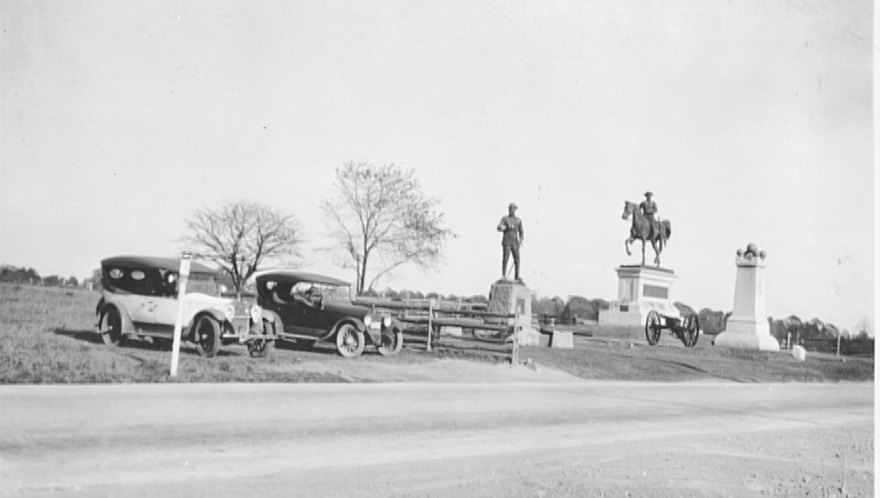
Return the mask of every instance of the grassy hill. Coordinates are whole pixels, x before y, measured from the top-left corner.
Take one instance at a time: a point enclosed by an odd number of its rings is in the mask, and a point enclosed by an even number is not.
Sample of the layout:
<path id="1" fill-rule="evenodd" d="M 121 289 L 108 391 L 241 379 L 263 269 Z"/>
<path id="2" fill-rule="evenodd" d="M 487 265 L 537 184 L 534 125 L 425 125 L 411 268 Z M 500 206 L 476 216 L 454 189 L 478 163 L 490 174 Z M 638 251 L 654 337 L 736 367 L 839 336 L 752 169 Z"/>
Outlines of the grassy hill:
<path id="1" fill-rule="evenodd" d="M 251 359 L 242 345 L 223 350 L 217 358 L 201 358 L 190 347 L 182 350 L 179 376 L 175 380 L 168 377 L 170 350 L 140 340 L 127 347 L 111 347 L 103 344 L 94 327 L 94 308 L 101 294 L 92 291 L 9 284 L 0 284 L 0 383 L 108 383 L 131 382 L 327 382 L 424 380 L 429 369 L 418 365 L 449 357 L 478 362 L 502 363 L 506 356 L 478 349 L 462 347 L 449 337 L 443 337 L 431 353 L 425 352 L 423 343 L 417 339 L 409 343 L 400 356 L 388 359 L 369 351 L 362 357 L 351 360 L 339 358 L 331 347 L 304 348 L 290 345 L 279 347 L 269 359 Z M 574 349 L 563 350 L 534 346 L 521 348 L 521 359 L 531 358 L 536 365 L 561 369 L 582 378 L 632 380 L 685 381 L 709 379 L 744 382 L 833 381 L 873 381 L 874 358 L 850 358 L 811 353 L 805 362 L 795 361 L 788 352 L 774 353 L 742 351 L 713 347 L 705 335 L 694 349 L 686 349 L 672 335 L 664 334 L 658 346 L 648 346 L 640 329 L 598 327 L 594 325 L 579 325 Z"/>

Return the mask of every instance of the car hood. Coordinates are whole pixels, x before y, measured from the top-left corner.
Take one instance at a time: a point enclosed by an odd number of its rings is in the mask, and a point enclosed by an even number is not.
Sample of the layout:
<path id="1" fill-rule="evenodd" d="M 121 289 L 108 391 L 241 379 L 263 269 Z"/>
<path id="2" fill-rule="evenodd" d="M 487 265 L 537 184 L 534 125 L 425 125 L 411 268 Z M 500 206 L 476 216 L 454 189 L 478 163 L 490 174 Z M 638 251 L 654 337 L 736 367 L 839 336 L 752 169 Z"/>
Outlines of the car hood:
<path id="1" fill-rule="evenodd" d="M 188 293 L 183 298 L 186 303 L 191 304 L 200 304 L 215 307 L 221 310 L 223 310 L 227 305 L 235 303 L 233 299 L 213 296 L 201 293 Z"/>
<path id="2" fill-rule="evenodd" d="M 324 303 L 324 311 L 337 314 L 350 316 L 362 319 L 370 312 L 370 308 L 364 306 L 338 301 L 328 301 Z"/>

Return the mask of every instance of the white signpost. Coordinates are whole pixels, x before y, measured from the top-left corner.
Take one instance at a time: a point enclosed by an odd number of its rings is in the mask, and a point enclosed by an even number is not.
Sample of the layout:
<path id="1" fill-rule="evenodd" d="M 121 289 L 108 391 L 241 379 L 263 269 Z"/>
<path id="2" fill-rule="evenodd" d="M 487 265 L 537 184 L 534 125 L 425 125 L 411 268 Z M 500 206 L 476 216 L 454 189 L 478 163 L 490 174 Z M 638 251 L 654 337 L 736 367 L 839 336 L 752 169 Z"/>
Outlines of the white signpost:
<path id="1" fill-rule="evenodd" d="M 182 324 L 184 312 L 184 299 L 192 257 L 190 253 L 185 252 L 182 256 L 180 265 L 178 283 L 178 311 L 174 329 L 171 364 L 170 373 L 170 377 L 176 377 L 178 368 L 179 354 L 182 330 Z"/>

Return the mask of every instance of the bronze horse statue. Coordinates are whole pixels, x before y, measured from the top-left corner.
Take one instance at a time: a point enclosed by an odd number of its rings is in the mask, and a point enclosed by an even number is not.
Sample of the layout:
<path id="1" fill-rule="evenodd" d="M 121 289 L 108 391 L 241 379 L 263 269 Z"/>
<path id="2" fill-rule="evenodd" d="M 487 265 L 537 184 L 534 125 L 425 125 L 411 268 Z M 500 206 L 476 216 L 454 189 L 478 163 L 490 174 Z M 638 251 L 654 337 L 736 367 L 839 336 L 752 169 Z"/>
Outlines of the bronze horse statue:
<path id="1" fill-rule="evenodd" d="M 625 240 L 625 247 L 628 255 L 631 255 L 630 244 L 637 239 L 641 240 L 642 244 L 642 260 L 641 264 L 645 265 L 645 242 L 650 241 L 656 256 L 654 260 L 655 265 L 659 267 L 660 263 L 660 254 L 666 244 L 666 240 L 671 236 L 671 225 L 668 220 L 664 220 L 658 223 L 656 227 L 651 227 L 651 223 L 641 212 L 638 204 L 629 201 L 625 201 L 625 207 L 622 215 L 622 219 L 627 220 L 631 214 L 633 217 L 629 238 Z"/>

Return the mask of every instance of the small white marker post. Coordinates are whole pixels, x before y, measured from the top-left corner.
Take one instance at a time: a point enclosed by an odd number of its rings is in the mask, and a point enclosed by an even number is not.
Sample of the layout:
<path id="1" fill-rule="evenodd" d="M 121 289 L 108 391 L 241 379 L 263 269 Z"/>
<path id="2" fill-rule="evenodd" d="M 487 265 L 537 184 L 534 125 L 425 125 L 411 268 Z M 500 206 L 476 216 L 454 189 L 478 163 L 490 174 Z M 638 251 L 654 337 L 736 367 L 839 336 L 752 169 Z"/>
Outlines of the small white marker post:
<path id="1" fill-rule="evenodd" d="M 178 368 L 179 354 L 182 330 L 182 325 L 184 310 L 184 299 L 191 261 L 191 253 L 185 252 L 182 256 L 179 272 L 178 283 L 178 311 L 174 329 L 170 375 L 172 377 L 176 377 Z"/>

